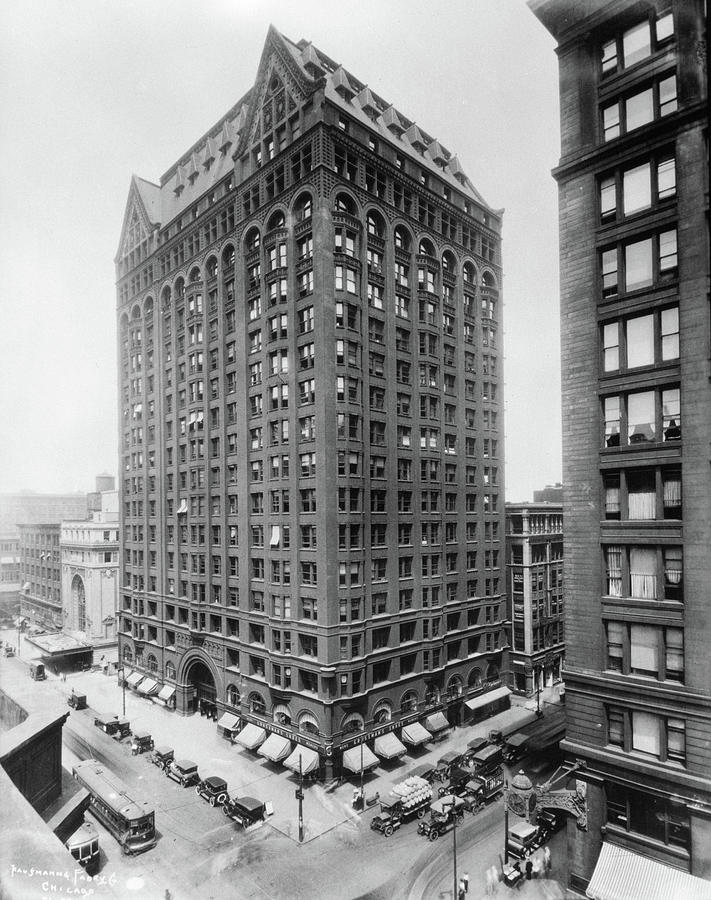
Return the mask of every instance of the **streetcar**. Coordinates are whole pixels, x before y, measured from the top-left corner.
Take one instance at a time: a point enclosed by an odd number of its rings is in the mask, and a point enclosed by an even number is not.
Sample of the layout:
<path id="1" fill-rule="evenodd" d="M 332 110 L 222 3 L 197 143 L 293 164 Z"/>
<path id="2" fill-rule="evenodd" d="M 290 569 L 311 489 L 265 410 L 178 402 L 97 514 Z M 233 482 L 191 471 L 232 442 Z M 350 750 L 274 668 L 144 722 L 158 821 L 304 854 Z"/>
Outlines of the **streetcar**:
<path id="1" fill-rule="evenodd" d="M 125 854 L 131 854 L 150 849 L 156 844 L 154 810 L 147 801 L 135 801 L 131 796 L 127 787 L 116 775 L 95 759 L 88 759 L 73 766 L 73 777 L 86 788 L 90 795 L 90 809 L 121 845 Z"/>
<path id="2" fill-rule="evenodd" d="M 95 874 L 98 869 L 100 855 L 99 844 L 99 837 L 96 827 L 91 823 L 85 822 L 65 841 L 65 845 L 72 855 L 86 870 L 89 875 Z"/>

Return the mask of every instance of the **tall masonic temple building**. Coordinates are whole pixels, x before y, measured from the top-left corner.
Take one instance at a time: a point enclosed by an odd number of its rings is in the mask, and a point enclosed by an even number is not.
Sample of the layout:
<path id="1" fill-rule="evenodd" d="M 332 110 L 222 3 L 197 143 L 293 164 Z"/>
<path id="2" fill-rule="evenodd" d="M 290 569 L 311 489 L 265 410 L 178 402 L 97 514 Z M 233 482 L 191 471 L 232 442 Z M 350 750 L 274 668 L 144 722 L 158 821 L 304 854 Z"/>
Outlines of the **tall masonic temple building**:
<path id="1" fill-rule="evenodd" d="M 338 768 L 343 750 L 417 722 L 437 728 L 462 722 L 502 693 L 500 669 L 506 643 L 501 544 L 504 538 L 500 261 L 501 216 L 475 191 L 456 155 L 307 41 L 293 43 L 272 28 L 267 37 L 254 86 L 155 183 L 132 177 L 116 264 L 118 298 L 121 554 L 118 641 L 123 666 L 174 688 L 177 713 L 188 714 L 205 700 L 221 715 L 303 743 Z"/>

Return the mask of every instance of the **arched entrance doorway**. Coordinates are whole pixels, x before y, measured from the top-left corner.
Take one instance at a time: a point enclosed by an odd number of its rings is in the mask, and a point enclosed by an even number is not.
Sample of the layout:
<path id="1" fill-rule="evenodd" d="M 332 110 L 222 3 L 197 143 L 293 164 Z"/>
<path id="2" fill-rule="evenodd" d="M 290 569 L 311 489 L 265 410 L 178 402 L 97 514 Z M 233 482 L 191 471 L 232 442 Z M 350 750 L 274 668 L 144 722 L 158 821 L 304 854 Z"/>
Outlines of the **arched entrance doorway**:
<path id="1" fill-rule="evenodd" d="M 185 680 L 189 686 L 186 713 L 199 711 L 201 715 L 207 715 L 214 718 L 217 712 L 216 701 L 216 687 L 212 673 L 206 664 L 199 659 L 191 663 L 186 671 Z"/>
<path id="2" fill-rule="evenodd" d="M 86 632 L 86 601 L 85 588 L 83 580 L 79 575 L 75 575 L 72 582 L 71 592 L 72 594 L 72 605 L 75 616 L 76 629 L 82 632 Z"/>

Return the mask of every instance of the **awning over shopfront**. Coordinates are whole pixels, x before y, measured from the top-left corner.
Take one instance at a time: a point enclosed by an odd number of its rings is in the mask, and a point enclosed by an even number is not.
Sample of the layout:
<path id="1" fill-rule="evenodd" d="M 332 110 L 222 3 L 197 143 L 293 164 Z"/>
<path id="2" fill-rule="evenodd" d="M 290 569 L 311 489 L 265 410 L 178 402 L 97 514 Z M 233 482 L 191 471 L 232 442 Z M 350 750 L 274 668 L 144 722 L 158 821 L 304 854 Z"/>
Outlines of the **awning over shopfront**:
<path id="1" fill-rule="evenodd" d="M 272 732 L 267 738 L 259 749 L 257 753 L 275 763 L 281 761 L 290 754 L 292 745 L 288 739 Z"/>
<path id="2" fill-rule="evenodd" d="M 376 755 L 384 759 L 392 759 L 400 756 L 407 752 L 407 748 L 401 742 L 394 733 L 391 732 L 380 736 L 375 739 L 374 748 Z"/>
<path id="3" fill-rule="evenodd" d="M 217 722 L 217 726 L 229 731 L 233 731 L 239 729 L 239 717 L 233 713 L 225 712 Z"/>
<path id="4" fill-rule="evenodd" d="M 159 687 L 155 680 L 148 677 L 143 679 L 138 687 L 138 692 L 147 696 L 158 693 Z"/>
<path id="5" fill-rule="evenodd" d="M 465 701 L 465 705 L 469 710 L 474 711 L 489 705 L 494 702 L 501 700 L 509 696 L 511 692 L 508 687 L 503 686 L 491 691 L 485 693 L 469 700 Z"/>
<path id="6" fill-rule="evenodd" d="M 144 675 L 137 671 L 133 671 L 126 679 L 126 684 L 130 687 L 136 688 L 141 681 L 144 677 Z"/>
<path id="7" fill-rule="evenodd" d="M 437 732 L 442 731 L 450 727 L 449 723 L 442 711 L 431 714 L 425 721 L 425 728 L 431 732 Z"/>
<path id="8" fill-rule="evenodd" d="M 360 773 L 362 759 L 362 770 L 367 771 L 379 765 L 379 760 L 366 744 L 360 744 L 343 752 L 342 764 L 344 768 L 353 773 Z"/>
<path id="9" fill-rule="evenodd" d="M 301 774 L 305 775 L 310 773 L 317 769 L 319 765 L 319 755 L 315 750 L 301 746 L 297 743 L 294 749 L 288 757 L 284 761 L 284 766 L 299 775 L 299 767 L 301 759 Z"/>
<path id="10" fill-rule="evenodd" d="M 171 685 L 164 685 L 160 690 L 158 694 L 158 699 L 162 700 L 167 703 L 172 698 L 175 693 L 175 687 Z"/>
<path id="11" fill-rule="evenodd" d="M 420 722 L 415 722 L 402 729 L 401 737 L 403 741 L 411 746 L 419 746 L 427 742 L 432 740 L 432 735 Z"/>
<path id="12" fill-rule="evenodd" d="M 607 842 L 603 842 L 599 858 L 585 894 L 591 900 L 638 900 L 642 897 L 646 900 L 669 900 L 674 897 L 686 900 L 711 900 L 711 882 L 653 860 Z"/>
<path id="13" fill-rule="evenodd" d="M 266 730 L 252 723 L 248 723 L 245 728 L 236 735 L 234 741 L 249 750 L 254 750 L 266 740 Z"/>

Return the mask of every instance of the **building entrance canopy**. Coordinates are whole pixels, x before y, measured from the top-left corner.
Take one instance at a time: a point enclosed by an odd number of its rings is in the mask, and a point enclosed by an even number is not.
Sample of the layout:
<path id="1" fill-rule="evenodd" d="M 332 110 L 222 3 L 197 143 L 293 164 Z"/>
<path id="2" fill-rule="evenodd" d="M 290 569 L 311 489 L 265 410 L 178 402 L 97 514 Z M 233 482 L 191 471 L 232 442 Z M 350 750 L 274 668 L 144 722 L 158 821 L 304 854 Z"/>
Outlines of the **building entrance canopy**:
<path id="1" fill-rule="evenodd" d="M 647 900 L 665 900 L 682 897 L 686 900 L 711 900 L 711 882 L 637 854 L 616 845 L 604 842 L 592 877 L 585 893 L 589 900 L 638 900 L 643 897 Z"/>

